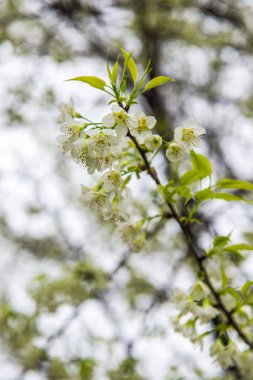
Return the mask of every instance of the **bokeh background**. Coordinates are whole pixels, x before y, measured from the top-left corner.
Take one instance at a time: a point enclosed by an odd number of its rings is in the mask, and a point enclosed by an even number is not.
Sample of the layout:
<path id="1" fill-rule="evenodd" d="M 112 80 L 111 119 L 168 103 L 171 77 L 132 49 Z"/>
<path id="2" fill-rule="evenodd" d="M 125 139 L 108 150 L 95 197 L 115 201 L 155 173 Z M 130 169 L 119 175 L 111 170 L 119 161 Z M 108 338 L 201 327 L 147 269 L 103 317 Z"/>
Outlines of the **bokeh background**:
<path id="1" fill-rule="evenodd" d="M 0 354 L 0 380 L 62 380 L 67 379 L 158 380 L 226 378 L 230 373 L 222 371 L 209 357 L 205 348 L 193 346 L 187 339 L 174 332 L 170 322 L 175 309 L 169 302 L 171 288 L 177 286 L 188 289 L 194 278 L 194 271 L 176 226 L 172 223 L 157 236 L 148 253 L 133 255 L 115 239 L 110 223 L 102 226 L 79 201 L 80 184 L 90 184 L 91 180 L 83 170 L 62 155 L 56 140 L 59 133 L 57 104 L 72 97 L 77 108 L 85 117 L 98 119 L 108 112 L 108 97 L 81 83 L 63 81 L 79 75 L 96 75 L 106 78 L 105 57 L 109 48 L 109 62 L 117 57 L 116 43 L 133 52 L 140 69 L 151 59 L 153 69 L 151 76 L 168 75 L 176 79 L 175 83 L 149 92 L 141 100 L 141 107 L 158 118 L 157 132 L 164 134 L 170 132 L 189 116 L 208 131 L 202 151 L 209 156 L 215 168 L 216 175 L 253 181 L 253 0 L 8 0 L 0 1 L 0 244 L 1 293 L 0 308 L 1 339 Z M 232 231 L 235 240 L 242 236 L 252 242 L 253 212 L 246 206 L 221 206 L 219 201 L 202 212 L 211 233 L 227 234 Z M 249 257 L 241 266 L 240 278 L 251 278 L 251 261 Z M 175 169 L 159 157 L 165 179 L 175 175 Z M 133 184 L 136 195 L 145 200 L 146 182 L 140 183 Z M 208 236 L 200 229 L 195 231 L 204 246 L 209 244 Z"/>

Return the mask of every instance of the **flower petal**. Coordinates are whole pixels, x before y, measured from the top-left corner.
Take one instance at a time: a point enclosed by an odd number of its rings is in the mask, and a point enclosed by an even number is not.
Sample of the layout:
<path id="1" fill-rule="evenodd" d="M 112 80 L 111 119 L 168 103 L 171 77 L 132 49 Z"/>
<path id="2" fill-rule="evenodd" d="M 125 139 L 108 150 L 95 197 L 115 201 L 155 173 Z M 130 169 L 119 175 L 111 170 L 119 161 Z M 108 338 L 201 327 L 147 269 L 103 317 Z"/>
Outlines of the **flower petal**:
<path id="1" fill-rule="evenodd" d="M 154 116 L 148 116 L 146 117 L 148 124 L 149 128 L 151 129 L 155 126 L 156 122 L 156 120 Z"/>
<path id="2" fill-rule="evenodd" d="M 127 134 L 128 131 L 127 126 L 120 124 L 116 126 L 115 131 L 119 139 L 120 138 L 124 138 Z"/>
<path id="3" fill-rule="evenodd" d="M 114 118 L 112 114 L 108 114 L 102 118 L 102 122 L 103 126 L 110 128 L 114 126 L 115 123 Z"/>
<path id="4" fill-rule="evenodd" d="M 176 127 L 174 133 L 174 139 L 178 142 L 180 142 L 182 140 L 183 134 L 183 129 L 185 128 L 181 127 Z"/>
<path id="5" fill-rule="evenodd" d="M 111 108 L 112 112 L 119 112 L 123 110 L 123 108 L 116 104 L 113 104 Z"/>

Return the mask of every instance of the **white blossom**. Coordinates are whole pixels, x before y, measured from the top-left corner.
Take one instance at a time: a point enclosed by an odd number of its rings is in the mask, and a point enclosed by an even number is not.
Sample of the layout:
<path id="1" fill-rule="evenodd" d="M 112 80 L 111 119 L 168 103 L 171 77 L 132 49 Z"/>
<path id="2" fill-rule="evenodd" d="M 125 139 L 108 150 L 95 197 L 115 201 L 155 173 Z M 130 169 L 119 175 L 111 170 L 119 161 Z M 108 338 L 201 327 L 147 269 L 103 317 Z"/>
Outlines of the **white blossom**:
<path id="1" fill-rule="evenodd" d="M 113 188 L 115 192 L 112 191 L 110 195 L 113 195 L 110 200 L 105 206 L 103 210 L 103 216 L 104 220 L 112 220 L 117 222 L 121 221 L 122 223 L 127 220 L 129 220 L 130 216 L 133 212 L 132 207 L 133 201 L 131 193 L 131 192 L 128 188 L 122 189 L 119 193 L 117 186 Z M 119 180 L 115 178 L 117 183 L 119 184 Z M 120 185 L 121 183 L 121 177 L 120 179 Z M 102 185 L 104 189 L 104 184 L 102 184 Z M 104 173 L 105 174 L 109 172 Z"/>
<path id="2" fill-rule="evenodd" d="M 96 170 L 100 171 L 101 170 L 101 166 L 99 160 L 96 156 L 94 151 L 90 143 L 89 138 L 80 140 L 77 143 L 72 146 L 71 151 L 72 158 L 78 163 L 80 163 L 87 168 L 87 170 L 89 174 L 93 174 Z"/>
<path id="3" fill-rule="evenodd" d="M 106 194 L 103 190 L 99 190 L 95 188 L 90 188 L 83 186 L 82 185 L 81 192 L 81 201 L 82 201 L 90 208 L 94 211 L 99 214 L 103 213 L 103 209 L 107 206 L 108 200 Z"/>
<path id="4" fill-rule="evenodd" d="M 112 203 L 106 205 L 103 210 L 103 216 L 104 220 L 112 220 L 114 221 L 125 220 L 129 218 L 129 216 L 126 212 L 124 207 L 123 207 L 121 202 L 118 201 L 116 202 L 113 201 Z"/>
<path id="5" fill-rule="evenodd" d="M 210 305 L 207 305 L 197 306 L 197 304 L 194 310 L 194 315 L 196 315 L 202 323 L 207 323 L 217 316 L 219 313 L 218 309 L 215 308 Z"/>
<path id="6" fill-rule="evenodd" d="M 58 122 L 61 123 L 63 123 L 67 121 L 68 116 L 74 117 L 76 113 L 73 102 L 72 98 L 70 101 L 70 103 L 61 102 L 58 106 L 57 108 L 60 114 L 58 118 Z"/>
<path id="7" fill-rule="evenodd" d="M 162 138 L 158 135 L 150 135 L 152 136 L 148 136 L 145 140 L 145 145 L 149 150 L 154 151 L 158 149 L 161 146 L 162 142 Z"/>
<path id="8" fill-rule="evenodd" d="M 184 323 L 183 324 L 178 321 L 178 319 L 173 320 L 173 324 L 175 332 L 182 334 L 185 337 L 189 339 L 194 343 L 198 342 L 200 339 L 195 327 L 195 325 L 191 320 Z"/>
<path id="9" fill-rule="evenodd" d="M 210 292 L 210 291 L 206 284 L 205 285 L 202 281 L 198 281 L 191 287 L 190 292 L 191 296 L 193 297 L 194 301 L 199 301 L 206 297 Z"/>
<path id="10" fill-rule="evenodd" d="M 99 171 L 103 171 L 102 172 L 106 170 L 107 169 L 111 169 L 114 163 L 117 158 L 117 156 L 111 152 L 110 152 L 106 155 L 102 156 L 98 156 L 97 158 L 99 162 L 100 165 L 100 169 L 96 169 Z"/>
<path id="11" fill-rule="evenodd" d="M 156 121 L 155 117 L 151 116 L 146 116 L 144 112 L 138 112 L 140 113 L 136 113 L 133 119 L 130 123 L 129 128 L 132 135 L 138 138 L 138 142 L 144 142 L 148 137 L 152 136 L 151 129 L 155 126 L 156 122 Z"/>
<path id="12" fill-rule="evenodd" d="M 178 144 L 183 146 L 185 150 L 189 153 L 191 149 L 201 147 L 202 143 L 202 142 L 199 136 L 206 133 L 206 131 L 203 127 L 196 126 L 192 120 L 189 120 L 185 122 L 185 124 L 181 127 L 179 127 L 175 128 L 174 137 L 174 139 Z"/>
<path id="13" fill-rule="evenodd" d="M 116 138 L 117 137 L 112 135 L 112 131 L 108 131 L 102 130 L 104 131 L 100 131 L 92 136 L 91 135 L 90 143 L 95 151 L 97 156 L 103 157 L 108 156 L 108 155 L 111 151 L 113 146 L 117 146 L 119 142 L 120 141 Z"/>
<path id="14" fill-rule="evenodd" d="M 111 171 L 107 171 L 101 176 L 101 180 L 103 183 L 103 188 L 107 191 L 117 191 L 120 186 L 122 182 L 121 176 L 119 171 L 113 170 L 109 170 Z"/>
<path id="15" fill-rule="evenodd" d="M 234 359 L 236 363 L 239 367 L 245 377 L 245 379 L 248 379 L 249 380 L 253 378 L 253 367 L 252 362 L 253 364 L 253 353 L 250 351 L 245 351 L 243 352 L 237 351 L 234 356 Z"/>
<path id="16" fill-rule="evenodd" d="M 80 136 L 84 127 L 84 126 L 83 122 L 77 121 L 72 117 L 70 115 L 66 115 L 66 122 L 61 126 L 60 130 L 67 138 L 68 136 L 69 141 L 73 142 L 77 140 Z"/>
<path id="17" fill-rule="evenodd" d="M 176 304 L 178 309 L 179 309 L 181 314 L 183 315 L 184 314 L 191 313 L 195 314 L 197 307 L 196 303 L 186 294 L 179 289 L 177 288 L 176 288 L 172 290 L 170 300 L 171 302 Z"/>
<path id="18" fill-rule="evenodd" d="M 234 356 L 235 356 L 237 352 L 237 348 L 235 344 L 235 343 L 230 340 L 228 344 L 226 345 L 223 344 L 220 339 L 217 339 L 212 346 L 211 345 L 210 352 L 211 356 L 215 357 L 216 361 L 220 364 L 222 368 L 227 368 L 232 365 L 234 364 Z"/>
<path id="19" fill-rule="evenodd" d="M 57 138 L 57 141 L 63 153 L 68 153 L 72 148 L 72 140 L 70 136 L 63 135 L 59 135 Z"/>
<path id="20" fill-rule="evenodd" d="M 166 152 L 166 156 L 170 161 L 175 162 L 182 160 L 185 156 L 185 151 L 183 145 L 178 142 L 174 140 L 168 144 Z"/>
<path id="21" fill-rule="evenodd" d="M 176 304 L 181 304 L 179 303 L 184 302 L 187 296 L 184 292 L 177 288 L 175 288 L 171 291 L 170 300 L 170 301 Z"/>
<path id="22" fill-rule="evenodd" d="M 114 104 L 111 109 L 113 112 L 108 114 L 102 119 L 102 123 L 104 127 L 111 128 L 115 127 L 115 131 L 118 137 L 121 138 L 125 137 L 127 135 L 129 124 L 130 126 L 131 117 L 124 109 L 119 106 Z"/>
<path id="23" fill-rule="evenodd" d="M 83 129 L 84 124 L 81 122 L 74 119 L 71 114 L 72 112 L 72 105 L 67 105 L 69 104 L 61 103 L 58 108 L 62 109 L 63 115 L 64 113 L 64 118 L 62 118 L 63 125 L 61 126 L 60 131 L 64 134 L 57 137 L 58 141 L 61 148 L 64 153 L 70 152 L 72 145 L 71 145 L 74 141 L 78 140 Z"/>
<path id="24" fill-rule="evenodd" d="M 75 161 L 80 163 L 86 167 L 89 174 L 93 174 L 96 170 L 102 172 L 107 169 L 111 169 L 114 163 L 117 159 L 120 151 L 119 139 L 113 135 L 113 131 L 109 130 L 102 130 L 93 130 L 81 133 L 80 139 L 76 141 L 71 148 L 71 152 L 72 156 Z"/>
<path id="25" fill-rule="evenodd" d="M 126 222 L 122 222 L 117 225 L 116 232 L 120 237 L 123 241 L 123 242 L 127 244 L 133 252 L 139 252 L 143 249 L 144 249 L 146 241 L 145 235 L 141 229 L 139 224 L 135 223 Z"/>

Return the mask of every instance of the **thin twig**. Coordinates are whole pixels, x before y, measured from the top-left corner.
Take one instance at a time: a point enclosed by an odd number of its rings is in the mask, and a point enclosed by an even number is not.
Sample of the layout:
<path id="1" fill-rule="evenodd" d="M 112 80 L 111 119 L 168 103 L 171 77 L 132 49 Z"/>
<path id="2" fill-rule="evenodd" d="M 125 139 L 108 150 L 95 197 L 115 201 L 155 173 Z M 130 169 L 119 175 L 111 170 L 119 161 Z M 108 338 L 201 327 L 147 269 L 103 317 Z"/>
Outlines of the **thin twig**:
<path id="1" fill-rule="evenodd" d="M 184 235 L 189 248 L 195 259 L 201 272 L 203 273 L 204 277 L 206 283 L 213 295 L 216 301 L 218 307 L 223 313 L 226 317 L 229 324 L 235 329 L 242 340 L 250 347 L 251 351 L 253 351 L 253 342 L 251 342 L 235 320 L 223 302 L 219 294 L 214 287 L 212 283 L 206 268 L 205 267 L 202 259 L 206 257 L 205 252 L 196 245 L 192 238 L 189 226 L 186 225 L 180 221 L 180 217 L 177 212 L 173 204 L 169 202 L 166 202 L 174 219 L 175 219 Z M 145 169 L 150 176 L 158 186 L 161 186 L 161 183 L 155 169 L 151 167 L 146 155 L 146 152 L 142 149 L 137 140 L 129 130 L 128 134 L 129 138 L 133 141 L 145 164 Z"/>

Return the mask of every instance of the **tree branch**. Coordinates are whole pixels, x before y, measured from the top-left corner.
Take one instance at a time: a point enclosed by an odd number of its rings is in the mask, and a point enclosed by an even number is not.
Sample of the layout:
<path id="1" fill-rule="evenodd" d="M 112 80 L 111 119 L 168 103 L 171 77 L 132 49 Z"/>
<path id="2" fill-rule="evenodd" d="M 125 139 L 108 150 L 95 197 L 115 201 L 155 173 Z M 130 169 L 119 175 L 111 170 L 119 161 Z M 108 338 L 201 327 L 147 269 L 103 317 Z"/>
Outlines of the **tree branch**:
<path id="1" fill-rule="evenodd" d="M 166 201 L 166 203 L 170 210 L 173 217 L 178 224 L 184 236 L 188 246 L 195 259 L 200 270 L 204 274 L 204 279 L 206 283 L 214 297 L 217 304 L 218 308 L 222 311 L 226 318 L 228 323 L 234 328 L 238 335 L 249 347 L 253 352 L 253 344 L 242 330 L 230 312 L 226 307 L 221 298 L 219 294 L 214 287 L 212 283 L 206 268 L 205 269 L 204 260 L 206 256 L 204 251 L 196 245 L 192 238 L 190 229 L 188 225 L 186 225 L 180 221 L 180 217 L 176 209 L 172 203 Z M 132 141 L 133 141 L 145 164 L 145 168 L 147 172 L 157 185 L 160 187 L 161 183 L 157 174 L 154 168 L 150 164 L 147 158 L 146 153 L 141 147 L 135 137 L 131 135 L 131 133 L 129 130 L 128 135 Z"/>

